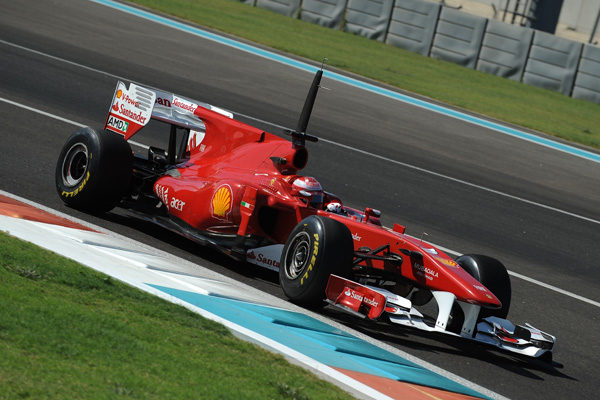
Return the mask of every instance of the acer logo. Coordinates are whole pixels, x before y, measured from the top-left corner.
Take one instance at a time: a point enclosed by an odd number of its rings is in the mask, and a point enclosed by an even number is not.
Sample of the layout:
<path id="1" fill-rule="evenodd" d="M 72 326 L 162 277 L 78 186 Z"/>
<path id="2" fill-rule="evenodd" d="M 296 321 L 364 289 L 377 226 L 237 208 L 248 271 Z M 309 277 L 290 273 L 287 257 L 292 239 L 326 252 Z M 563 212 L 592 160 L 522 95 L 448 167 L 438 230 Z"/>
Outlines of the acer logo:
<path id="1" fill-rule="evenodd" d="M 178 211 L 182 211 L 184 206 L 186 203 L 183 201 L 174 197 L 173 196 L 170 203 L 170 207 Z"/>

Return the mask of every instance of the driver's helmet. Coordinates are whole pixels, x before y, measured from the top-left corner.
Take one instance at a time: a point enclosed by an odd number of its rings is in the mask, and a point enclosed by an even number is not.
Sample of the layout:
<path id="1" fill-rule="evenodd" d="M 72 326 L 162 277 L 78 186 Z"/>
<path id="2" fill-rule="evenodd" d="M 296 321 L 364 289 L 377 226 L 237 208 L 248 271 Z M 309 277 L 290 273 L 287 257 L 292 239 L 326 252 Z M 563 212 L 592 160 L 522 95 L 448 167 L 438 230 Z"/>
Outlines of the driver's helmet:
<path id="1" fill-rule="evenodd" d="M 340 202 L 336 201 L 333 201 L 326 204 L 325 210 L 332 213 L 338 214 L 342 214 L 342 215 L 346 214 L 346 212 L 344 208 Z"/>
<path id="2" fill-rule="evenodd" d="M 301 197 L 305 198 L 310 206 L 319 209 L 323 209 L 323 190 L 321 185 L 315 178 L 311 177 L 298 177 L 293 181 L 292 186 L 297 189 Z"/>

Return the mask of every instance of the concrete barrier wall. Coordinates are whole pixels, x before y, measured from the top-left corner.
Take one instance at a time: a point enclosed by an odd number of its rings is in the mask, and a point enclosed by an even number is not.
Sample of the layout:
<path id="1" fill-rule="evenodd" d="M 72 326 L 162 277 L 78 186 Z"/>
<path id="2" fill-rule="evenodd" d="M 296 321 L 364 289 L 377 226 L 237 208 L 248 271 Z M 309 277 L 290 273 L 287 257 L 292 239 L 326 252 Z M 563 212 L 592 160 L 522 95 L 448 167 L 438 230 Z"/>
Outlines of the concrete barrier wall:
<path id="1" fill-rule="evenodd" d="M 391 15 L 392 8 L 394 4 L 394 0 L 349 0 L 347 6 L 345 20 L 344 31 L 361 35 L 374 40 L 384 41 Z"/>
<path id="2" fill-rule="evenodd" d="M 268 9 L 275 12 L 291 17 L 296 17 L 300 8 L 301 0 L 256 0 L 256 6 L 262 8 Z"/>
<path id="3" fill-rule="evenodd" d="M 300 18 L 305 21 L 310 22 L 334 29 L 340 29 L 343 23 L 347 2 L 347 0 L 303 0 L 301 5 Z"/>
<path id="4" fill-rule="evenodd" d="M 529 51 L 533 37 L 533 30 L 528 28 L 523 28 L 494 20 L 489 20 L 483 39 L 476 70 L 518 81 L 522 79 Z"/>
<path id="5" fill-rule="evenodd" d="M 469 68 L 475 68 L 487 22 L 487 19 L 469 14 L 445 7 L 443 6 L 439 19 L 430 54 L 431 57 L 453 62 Z"/>
<path id="6" fill-rule="evenodd" d="M 429 54 L 441 8 L 441 4 L 418 0 L 397 0 L 394 6 L 385 43 L 387 43 L 422 55 L 428 56 Z"/>
<path id="7" fill-rule="evenodd" d="M 547 33 L 539 31 L 535 32 L 525 70 L 523 77 L 523 82 L 527 84 L 557 91 L 566 95 L 570 95 L 573 87 L 576 72 L 583 44 L 557 37 Z"/>
<path id="8" fill-rule="evenodd" d="M 600 103 L 600 46 L 585 45 L 538 31 L 476 16 L 426 0 L 239 0 L 244 3 L 271 10 L 292 17 L 298 17 L 306 21 L 360 35 L 424 55 L 452 62 L 487 73 L 555 91 L 578 98 Z"/>
<path id="9" fill-rule="evenodd" d="M 572 94 L 574 98 L 582 99 L 595 102 L 600 104 L 600 47 L 590 45 L 586 44 L 583 49 L 578 69 Z"/>

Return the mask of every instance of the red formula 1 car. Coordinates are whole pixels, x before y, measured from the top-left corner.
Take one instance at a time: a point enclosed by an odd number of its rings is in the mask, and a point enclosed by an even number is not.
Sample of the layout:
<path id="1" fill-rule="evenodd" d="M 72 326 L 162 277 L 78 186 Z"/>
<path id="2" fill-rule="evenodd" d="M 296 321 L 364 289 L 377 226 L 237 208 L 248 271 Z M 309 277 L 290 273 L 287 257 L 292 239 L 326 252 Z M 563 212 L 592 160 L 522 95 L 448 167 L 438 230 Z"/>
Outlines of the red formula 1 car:
<path id="1" fill-rule="evenodd" d="M 56 168 L 56 185 L 59 196 L 69 206 L 94 212 L 103 212 L 118 206 L 202 244 L 211 246 L 235 258 L 278 271 L 283 292 L 293 301 L 304 306 L 317 306 L 326 302 L 360 318 L 377 320 L 466 338 L 522 355 L 551 360 L 556 338 L 527 324 L 520 326 L 506 320 L 511 300 L 511 285 L 506 269 L 498 260 L 482 255 L 464 255 L 455 260 L 436 247 L 405 234 L 405 228 L 397 223 L 392 229 L 381 226 L 379 211 L 369 208 L 359 210 L 343 206 L 341 199 L 323 190 L 316 179 L 297 175 L 309 160 L 305 142 L 318 139 L 305 133 L 322 74 L 317 71 L 296 130 L 287 132 L 292 136 L 289 141 L 238 121 L 231 112 L 169 93 L 132 84 L 118 83 L 103 130 L 82 128 L 69 138 L 62 150 Z M 170 130 L 167 150 L 149 146 L 145 155 L 133 154 L 128 140 L 151 121 Z M 437 305 L 436 315 L 429 317 L 418 310 L 433 300 Z"/>

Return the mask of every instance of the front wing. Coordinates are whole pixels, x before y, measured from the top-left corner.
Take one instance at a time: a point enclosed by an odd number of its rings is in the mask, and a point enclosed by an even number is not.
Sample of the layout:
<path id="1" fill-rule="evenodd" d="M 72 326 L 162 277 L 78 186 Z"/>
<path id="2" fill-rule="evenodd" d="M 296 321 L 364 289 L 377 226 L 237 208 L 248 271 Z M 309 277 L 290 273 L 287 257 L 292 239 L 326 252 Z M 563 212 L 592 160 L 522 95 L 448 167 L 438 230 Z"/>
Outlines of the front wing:
<path id="1" fill-rule="evenodd" d="M 438 332 L 459 337 L 493 346 L 499 349 L 524 356 L 551 360 L 556 341 L 555 337 L 536 328 L 529 324 L 521 325 L 516 325 L 508 320 L 495 317 L 478 318 L 480 307 L 476 305 L 461 302 L 457 302 L 463 310 L 465 318 L 459 334 L 448 330 L 447 326 L 452 308 L 456 300 L 454 294 L 447 292 L 431 292 L 438 304 L 438 315 L 435 323 L 430 322 L 424 315 L 415 308 L 410 300 L 382 288 L 363 285 L 335 275 L 331 275 L 326 290 L 326 299 L 328 303 L 344 311 L 361 318 L 375 320 L 385 316 L 392 323 L 432 332 Z"/>

